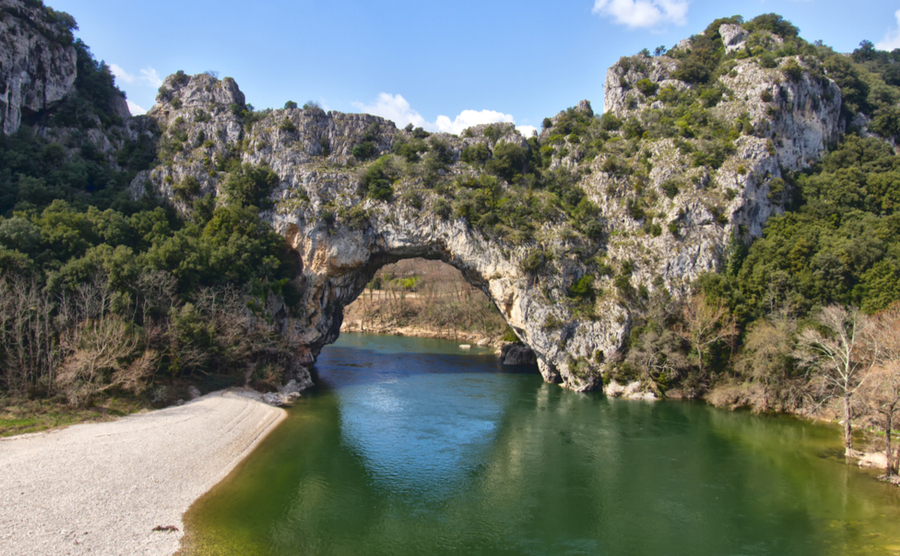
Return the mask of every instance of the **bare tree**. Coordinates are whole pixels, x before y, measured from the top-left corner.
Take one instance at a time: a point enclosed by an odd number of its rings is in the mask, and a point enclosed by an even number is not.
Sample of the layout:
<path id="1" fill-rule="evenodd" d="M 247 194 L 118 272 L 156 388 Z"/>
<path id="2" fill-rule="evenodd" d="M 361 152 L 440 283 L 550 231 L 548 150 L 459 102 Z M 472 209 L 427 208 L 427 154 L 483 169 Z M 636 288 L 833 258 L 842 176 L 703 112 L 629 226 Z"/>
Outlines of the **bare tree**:
<path id="1" fill-rule="evenodd" d="M 885 434 L 886 473 L 889 478 L 897 471 L 897 462 L 892 446 L 893 423 L 900 408 L 900 305 L 896 305 L 874 316 L 865 331 L 865 341 L 871 358 L 874 364 L 867 374 L 859 391 L 868 411 L 869 421 L 883 430 Z"/>
<path id="2" fill-rule="evenodd" d="M 67 354 L 57 377 L 57 383 L 66 394 L 71 405 L 82 406 L 98 393 L 117 387 L 131 390 L 138 393 L 144 389 L 155 368 L 155 353 L 141 349 L 139 336 L 132 331 L 127 323 L 115 317 L 109 317 L 96 320 L 86 320 L 64 336 L 63 347 Z"/>
<path id="3" fill-rule="evenodd" d="M 704 356 L 712 346 L 720 342 L 725 342 L 731 345 L 738 334 L 736 320 L 721 301 L 717 301 L 711 304 L 703 294 L 697 294 L 684 305 L 682 313 L 683 324 L 679 325 L 676 330 L 679 335 L 686 340 L 697 353 L 698 367 L 701 379 L 705 378 L 703 363 Z"/>
<path id="4" fill-rule="evenodd" d="M 59 363 L 59 353 L 56 328 L 53 316 L 56 301 L 45 294 L 36 279 L 17 276 L 0 276 L 0 381 L 11 391 L 22 394 L 40 385 L 52 392 L 55 371 Z"/>
<path id="5" fill-rule="evenodd" d="M 761 386 L 762 400 L 751 400 L 754 408 L 765 411 L 773 407 L 780 410 L 790 410 L 799 407 L 806 393 L 805 380 L 792 377 L 793 363 L 794 337 L 797 326 L 795 319 L 785 314 L 778 314 L 769 319 L 759 319 L 748 331 L 735 368 L 745 377 Z"/>
<path id="6" fill-rule="evenodd" d="M 682 338 L 670 330 L 657 326 L 651 326 L 642 334 L 629 351 L 626 360 L 640 370 L 646 383 L 653 386 L 660 382 L 673 383 L 689 368 L 690 364 L 682 349 Z"/>
<path id="7" fill-rule="evenodd" d="M 847 309 L 834 304 L 821 310 L 812 321 L 818 326 L 806 328 L 799 334 L 795 355 L 799 364 L 813 373 L 813 385 L 817 387 L 823 400 L 841 399 L 843 418 L 843 439 L 846 452 L 849 456 L 853 453 L 852 434 L 852 404 L 854 396 L 864 380 L 863 376 L 871 362 L 863 345 L 863 331 L 866 326 L 866 317 L 855 308 Z"/>

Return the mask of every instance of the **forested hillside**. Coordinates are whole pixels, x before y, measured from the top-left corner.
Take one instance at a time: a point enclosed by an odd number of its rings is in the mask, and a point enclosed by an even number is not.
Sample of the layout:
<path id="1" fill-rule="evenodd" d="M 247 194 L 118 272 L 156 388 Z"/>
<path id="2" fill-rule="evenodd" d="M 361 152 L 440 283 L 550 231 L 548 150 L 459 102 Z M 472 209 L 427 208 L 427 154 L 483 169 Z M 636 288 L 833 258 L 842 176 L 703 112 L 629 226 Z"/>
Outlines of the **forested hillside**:
<path id="1" fill-rule="evenodd" d="M 490 272 L 469 268 L 467 278 L 503 301 L 504 316 L 527 314 L 515 304 L 526 293 L 542 306 L 515 331 L 536 349 L 546 375 L 579 390 L 633 380 L 659 397 L 707 397 L 718 404 L 768 410 L 812 411 L 831 398 L 842 400 L 849 415 L 884 424 L 884 393 L 859 386 L 891 384 L 891 375 L 863 382 L 865 374 L 885 372 L 889 342 L 865 323 L 893 331 L 900 288 L 900 169 L 894 146 L 900 134 L 900 51 L 881 52 L 865 41 L 849 56 L 800 38 L 798 29 L 777 15 L 716 20 L 703 32 L 674 47 L 622 58 L 607 77 L 606 111 L 596 116 L 587 102 L 544 120 L 541 135 L 523 139 L 508 125 L 477 126 L 456 137 L 405 128 L 371 117 L 325 114 L 316 104 L 255 111 L 230 79 L 176 74 L 167 78 L 151 116 L 132 118 L 121 110 L 124 100 L 108 68 L 72 35 L 75 19 L 30 0 L 19 10 L 0 11 L 5 26 L 27 10 L 49 27 L 45 40 L 75 52 L 77 75 L 65 99 L 24 115 L 17 131 L 0 138 L 0 390 L 8 399 L 49 398 L 84 407 L 116 393 L 164 404 L 185 397 L 188 385 L 246 383 L 270 390 L 298 372 L 335 331 L 323 313 L 336 313 L 394 255 L 362 261 L 353 275 L 306 304 L 326 277 L 304 274 L 320 255 L 300 259 L 297 221 L 327 239 L 397 234 L 397 227 L 424 213 L 470 246 L 495 248 L 499 259 L 481 261 Z M 821 346 L 855 327 L 862 331 L 847 363 L 860 367 L 841 390 L 828 381 Z M 206 94 L 204 107 L 185 106 L 188 93 Z M 454 254 L 431 252 L 463 267 Z M 830 322 L 829 306 L 844 308 Z"/>
<path id="2" fill-rule="evenodd" d="M 235 377 L 234 382 L 280 382 L 294 355 L 289 339 L 275 334 L 265 301 L 269 292 L 278 292 L 290 303 L 288 280 L 295 273 L 283 239 L 258 218 L 258 208 L 238 201 L 216 205 L 211 199 L 200 200 L 189 218 L 179 217 L 163 199 L 133 198 L 127 188 L 136 174 L 157 162 L 157 133 L 148 120 L 124 119 L 111 108 L 115 98 L 124 100 L 107 65 L 96 60 L 86 46 L 67 32 L 52 39 L 66 42 L 77 51 L 77 76 L 72 93 L 49 111 L 32 115 L 14 134 L 0 137 L 0 388 L 4 396 L 61 397 L 76 405 L 90 404 L 102 392 L 144 394 L 155 402 L 166 403 L 187 395 L 179 378 L 192 377 L 195 383 L 211 372 Z M 71 18 L 31 1 L 32 8 L 65 31 L 77 28 Z M 268 177 L 238 168 L 231 179 L 236 187 Z M 16 15 L 3 11 L 4 19 Z"/>

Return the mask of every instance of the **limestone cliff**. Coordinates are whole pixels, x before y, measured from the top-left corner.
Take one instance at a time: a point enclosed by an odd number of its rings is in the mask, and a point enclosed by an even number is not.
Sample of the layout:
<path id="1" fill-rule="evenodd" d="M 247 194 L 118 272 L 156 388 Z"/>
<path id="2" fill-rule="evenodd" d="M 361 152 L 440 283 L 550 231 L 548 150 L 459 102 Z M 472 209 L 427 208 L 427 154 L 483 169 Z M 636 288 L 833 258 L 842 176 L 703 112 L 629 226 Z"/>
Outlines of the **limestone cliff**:
<path id="1" fill-rule="evenodd" d="M 447 160 L 429 175 L 415 152 L 405 160 L 395 155 L 368 162 L 418 138 L 413 129 L 398 130 L 392 122 L 372 116 L 324 112 L 316 107 L 249 113 L 234 80 L 177 74 L 166 79 L 156 105 L 148 115 L 164 132 L 160 145 L 164 163 L 134 180 L 133 195 L 163 195 L 186 211 L 192 197 L 210 193 L 227 200 L 223 184 L 237 163 L 269 167 L 280 179 L 264 215 L 287 240 L 303 263 L 297 281 L 303 294 L 302 309 L 290 321 L 290 332 L 301 337 L 309 352 L 300 355 L 309 365 L 324 345 L 337 339 L 344 306 L 356 299 L 379 266 L 404 258 L 421 257 L 441 260 L 459 269 L 465 278 L 488 295 L 522 340 L 535 351 L 544 378 L 580 391 L 597 387 L 606 368 L 620 356 L 634 312 L 642 310 L 622 288 L 637 296 L 661 287 L 681 296 L 701 273 L 719 268 L 734 238 L 746 240 L 760 234 L 767 217 L 782 210 L 785 173 L 811 165 L 839 135 L 840 91 L 834 83 L 797 58 L 781 59 L 781 65 L 798 64 L 801 71 L 788 81 L 782 68 L 763 68 L 755 58 L 735 60 L 720 81 L 721 98 L 708 105 L 704 118 L 743 126 L 728 136 L 726 150 L 710 162 L 696 154 L 715 147 L 700 133 L 686 132 L 674 137 L 628 137 L 629 122 L 650 130 L 665 108 L 657 92 L 690 94 L 694 85 L 674 78 L 678 60 L 666 56 L 632 58 L 611 67 L 607 75 L 605 112 L 626 124 L 608 132 L 602 149 L 589 159 L 586 145 L 575 135 L 553 135 L 573 113 L 596 124 L 589 102 L 556 117 L 540 139 L 551 150 L 525 140 L 510 125 L 478 126 L 458 137 L 439 133 L 427 139 Z M 600 211 L 592 217 L 603 233 L 587 233 L 562 216 L 551 217 L 529 235 L 500 235 L 475 228 L 462 210 L 448 210 L 460 185 L 485 175 L 484 166 L 463 162 L 465 149 L 481 145 L 495 155 L 503 142 L 550 156 L 549 167 L 572 168 L 581 188 Z M 366 192 L 366 174 L 384 166 L 392 194 L 374 197 Z M 741 29 L 724 29 L 730 48 L 741 45 Z M 593 295 L 586 301 L 572 294 L 586 283 Z M 512 191 L 512 185 L 501 180 L 499 194 Z M 356 148 L 368 142 L 367 157 Z"/>
<path id="2" fill-rule="evenodd" d="M 600 247 L 575 236 L 564 222 L 547 225 L 535 243 L 559 254 L 552 270 L 538 276 L 522 270 L 522 262 L 534 247 L 491 238 L 473 229 L 464 219 L 450 217 L 437 207 L 444 198 L 440 187 L 428 186 L 420 175 L 404 175 L 395 181 L 392 201 L 368 198 L 360 187 L 361 173 L 366 167 L 352 153 L 354 147 L 370 137 L 377 154 L 388 153 L 397 140 L 412 138 L 414 130 L 398 130 L 392 122 L 372 116 L 325 113 L 318 108 L 273 110 L 250 124 L 238 116 L 244 98 L 230 79 L 220 81 L 207 75 L 176 75 L 166 79 L 157 105 L 148 114 L 167 132 L 162 143 L 174 141 L 171 160 L 138 177 L 133 184 L 134 195 L 159 194 L 175 198 L 177 185 L 192 176 L 200 183 L 195 195 L 213 192 L 222 199 L 227 196 L 222 187 L 227 174 L 220 169 L 234 156 L 244 164 L 267 166 L 279 175 L 280 183 L 272 195 L 275 206 L 263 214 L 284 236 L 302 260 L 302 273 L 297 280 L 303 293 L 302 311 L 292 323 L 293 330 L 309 348 L 305 362 L 312 363 L 319 350 L 338 336 L 343 308 L 358 296 L 379 266 L 404 258 L 421 257 L 439 259 L 459 269 L 468 281 L 485 291 L 522 339 L 536 350 L 544 377 L 579 390 L 594 387 L 600 375 L 585 361 L 602 361 L 621 346 L 627 326 L 627 312 L 611 299 L 599 303 L 608 319 L 579 320 L 566 302 L 566 288 L 586 271 L 572 249 L 596 250 Z M 511 124 L 497 124 L 487 138 L 487 125 L 474 128 L 463 138 L 440 134 L 431 138 L 445 146 L 450 165 L 438 171 L 439 182 L 478 173 L 459 161 L 463 148 L 477 144 L 492 146 L 505 142 L 527 145 Z M 176 200 L 183 209 L 187 202 Z"/>
<path id="3" fill-rule="evenodd" d="M 61 20 L 54 16 L 58 13 L 39 6 L 30 6 L 20 0 L 1 0 L 0 5 L 0 127 L 3 133 L 8 135 L 17 131 L 23 120 L 47 110 L 66 97 L 71 91 L 76 79 L 76 51 L 73 45 L 71 32 Z"/>
<path id="4" fill-rule="evenodd" d="M 121 169 L 116 157 L 128 143 L 146 143 L 148 151 L 155 140 L 154 130 L 149 128 L 153 121 L 145 118 L 132 118 L 123 93 L 115 87 L 113 77 L 108 67 L 96 61 L 83 43 L 75 40 L 72 33 L 77 27 L 73 17 L 36 2 L 17 0 L 0 0 L 0 131 L 5 135 L 15 134 L 22 126 L 30 126 L 34 133 L 51 142 L 59 143 L 71 153 L 90 149 L 94 156 L 102 156 L 113 168 Z"/>
<path id="5" fill-rule="evenodd" d="M 716 94 L 705 115 L 727 126 L 739 121 L 740 132 L 733 126 L 720 145 L 727 145 L 728 152 L 713 164 L 698 162 L 697 154 L 720 146 L 700 136 L 687 116 L 674 122 L 680 133 L 643 142 L 641 150 L 628 158 L 602 153 L 592 165 L 593 173 L 582 183 L 616 232 L 607 246 L 612 258 L 635 260 L 635 281 L 650 287 L 658 276 L 670 290 L 681 291 L 702 273 L 719 268 L 733 239 L 746 241 L 759 236 L 769 216 L 783 211 L 787 173 L 809 167 L 824 154 L 828 146 L 836 143 L 841 133 L 841 90 L 820 69 L 797 56 L 786 56 L 773 68 L 762 67 L 759 57 L 727 60 Z M 689 94 L 696 87 L 673 77 L 679 65 L 673 56 L 637 56 L 624 59 L 607 70 L 605 86 L 605 112 L 649 130 L 664 114 L 667 103 L 677 103 L 680 95 Z M 720 31 L 729 53 L 742 46 L 748 34 L 738 25 L 724 24 Z M 667 226 L 668 232 L 642 233 L 652 219 Z M 786 67 L 798 68 L 791 78 L 786 78 Z M 629 208 L 641 203 L 639 214 Z M 611 159 L 621 163 L 610 170 Z M 781 39 L 770 35 L 773 46 Z M 691 48 L 689 40 L 679 48 Z"/>

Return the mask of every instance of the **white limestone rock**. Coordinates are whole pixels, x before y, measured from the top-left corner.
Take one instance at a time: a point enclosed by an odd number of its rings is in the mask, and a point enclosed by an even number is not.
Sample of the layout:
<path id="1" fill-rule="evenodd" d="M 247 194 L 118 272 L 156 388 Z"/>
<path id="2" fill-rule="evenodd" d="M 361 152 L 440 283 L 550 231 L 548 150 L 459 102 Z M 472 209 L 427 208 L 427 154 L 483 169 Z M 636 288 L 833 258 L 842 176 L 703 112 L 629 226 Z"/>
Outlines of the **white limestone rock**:
<path id="1" fill-rule="evenodd" d="M 72 89 L 76 78 L 76 51 L 71 42 L 71 37 L 65 29 L 49 20 L 43 8 L 26 6 L 21 0 L 2 0 L 0 16 L 0 129 L 5 136 L 17 132 L 24 118 L 46 111 L 65 98 Z"/>

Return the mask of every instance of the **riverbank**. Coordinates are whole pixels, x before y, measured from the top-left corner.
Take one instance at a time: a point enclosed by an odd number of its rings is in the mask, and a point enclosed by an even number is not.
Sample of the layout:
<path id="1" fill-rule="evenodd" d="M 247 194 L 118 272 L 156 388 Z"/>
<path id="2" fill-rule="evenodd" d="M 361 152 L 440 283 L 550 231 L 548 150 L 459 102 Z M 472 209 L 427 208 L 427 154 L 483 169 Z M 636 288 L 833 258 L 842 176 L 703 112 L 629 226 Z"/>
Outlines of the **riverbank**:
<path id="1" fill-rule="evenodd" d="M 0 440 L 0 539 L 0 556 L 45 556 L 90 554 L 163 556 L 177 552 L 183 532 L 182 516 L 191 504 L 226 476 L 254 447 L 286 417 L 286 411 L 263 404 L 255 396 L 237 391 L 215 392 L 180 406 L 128 416 L 113 422 L 87 424 Z"/>
<path id="2" fill-rule="evenodd" d="M 413 326 L 404 326 L 386 323 L 365 323 L 361 320 L 345 320 L 342 324 L 340 331 L 344 332 L 389 335 L 409 336 L 413 337 L 448 340 L 482 346 L 488 346 L 498 349 L 506 342 L 498 335 L 486 335 L 481 333 L 449 328 L 436 328 Z"/>

